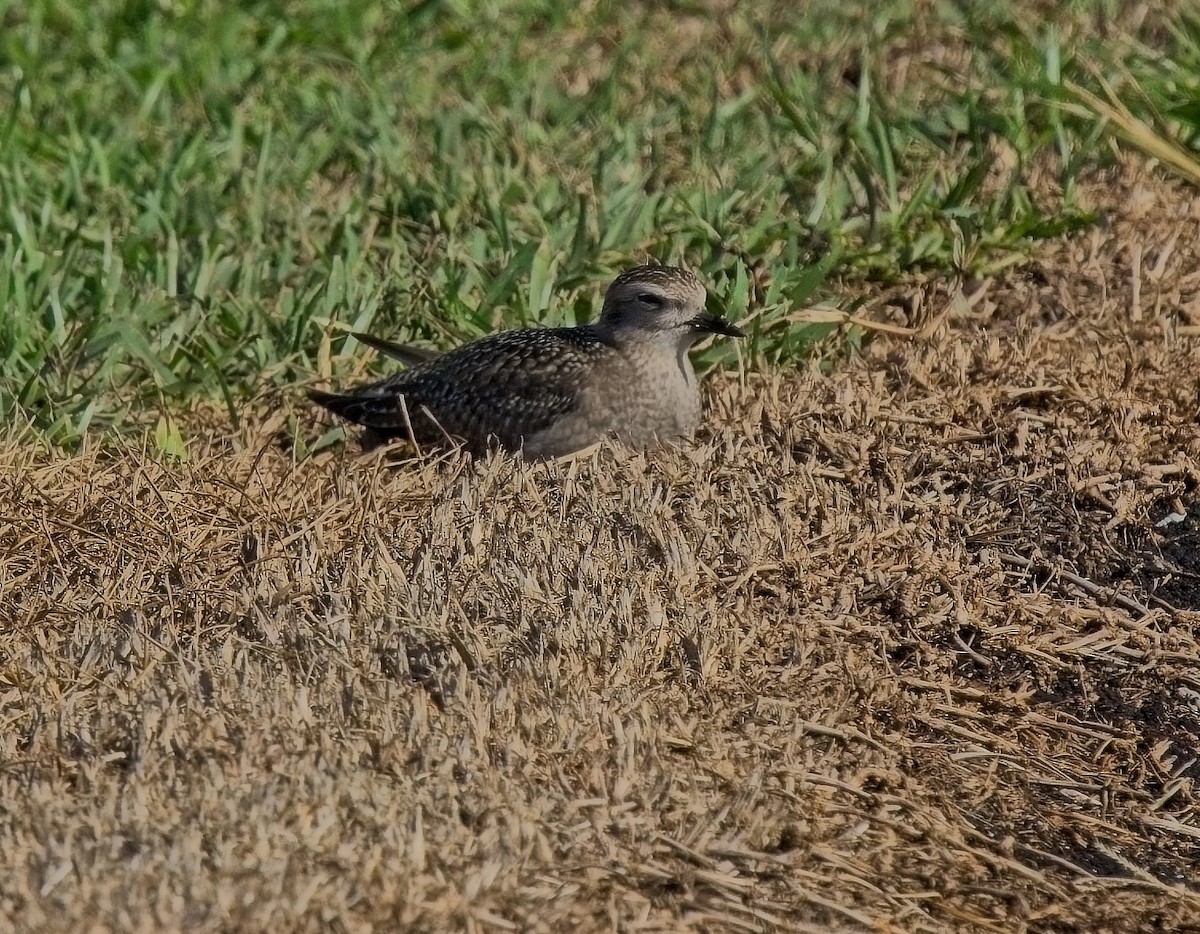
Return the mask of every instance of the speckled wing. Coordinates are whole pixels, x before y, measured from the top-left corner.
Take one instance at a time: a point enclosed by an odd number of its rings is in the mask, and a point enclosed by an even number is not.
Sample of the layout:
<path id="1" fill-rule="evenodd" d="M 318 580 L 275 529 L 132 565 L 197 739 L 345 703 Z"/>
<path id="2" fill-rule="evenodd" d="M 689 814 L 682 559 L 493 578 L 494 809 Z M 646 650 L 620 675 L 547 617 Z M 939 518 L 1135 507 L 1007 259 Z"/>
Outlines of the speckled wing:
<path id="1" fill-rule="evenodd" d="M 502 333 L 472 343 L 373 384 L 362 386 L 345 395 L 311 391 L 312 400 L 342 417 L 365 426 L 385 437 L 411 437 L 420 442 L 436 443 L 449 436 L 463 439 L 471 449 L 482 450 L 493 435 L 504 448 L 517 449 L 525 439 L 552 426 L 558 419 L 576 410 L 587 374 L 603 356 L 615 351 L 588 327 L 564 329 L 522 329 Z"/>

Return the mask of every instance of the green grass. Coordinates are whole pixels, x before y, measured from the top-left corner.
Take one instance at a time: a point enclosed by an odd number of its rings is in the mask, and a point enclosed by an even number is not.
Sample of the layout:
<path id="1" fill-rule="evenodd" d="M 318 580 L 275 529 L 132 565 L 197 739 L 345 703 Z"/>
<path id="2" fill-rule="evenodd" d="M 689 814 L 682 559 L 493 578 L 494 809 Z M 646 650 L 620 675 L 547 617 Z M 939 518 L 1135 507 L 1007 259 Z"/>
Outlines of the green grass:
<path id="1" fill-rule="evenodd" d="M 578 10 L 540 0 L 381 5 L 354 0 L 306 3 L 26 2 L 0 5 L 0 273 L 0 414 L 8 425 L 29 420 L 50 440 L 68 444 L 95 430 L 139 431 L 156 424 L 161 448 L 179 447 L 175 426 L 198 401 L 222 400 L 233 420 L 248 397 L 355 367 L 352 328 L 444 345 L 508 325 L 569 323 L 592 316 L 596 294 L 613 271 L 649 256 L 694 266 L 733 318 L 754 312 L 751 362 L 783 365 L 809 354 L 834 326 L 790 324 L 789 312 L 818 300 L 852 301 L 856 283 L 926 275 L 983 275 L 1020 259 L 1036 241 L 1090 222 L 1073 197 L 1075 178 L 1107 155 L 1104 124 L 1091 110 L 1063 106 L 1067 77 L 1095 84 L 1093 69 L 1116 69 L 1157 94 L 1167 133 L 1185 125 L 1184 146 L 1196 145 L 1194 94 L 1200 47 L 1196 22 L 1177 15 L 1120 60 L 1118 4 L 1077 4 L 1053 25 L 971 3 L 721 3 L 594 4 Z M 1058 167 L 1059 192 L 1033 191 L 1028 168 L 1044 162 Z M 706 362 L 729 362 L 731 349 L 717 346 Z"/>

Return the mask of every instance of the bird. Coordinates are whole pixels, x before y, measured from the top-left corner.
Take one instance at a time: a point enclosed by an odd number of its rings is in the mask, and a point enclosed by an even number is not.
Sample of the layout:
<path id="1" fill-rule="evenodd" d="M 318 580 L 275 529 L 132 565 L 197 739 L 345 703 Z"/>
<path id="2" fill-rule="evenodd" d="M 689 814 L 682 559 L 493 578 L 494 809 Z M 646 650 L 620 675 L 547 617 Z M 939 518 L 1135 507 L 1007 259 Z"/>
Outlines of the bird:
<path id="1" fill-rule="evenodd" d="M 597 321 L 573 327 L 514 329 L 493 334 L 440 354 L 364 334 L 354 334 L 360 341 L 406 364 L 401 372 L 342 393 L 308 390 L 310 400 L 342 418 L 366 427 L 375 441 L 405 440 L 418 446 L 459 443 L 474 455 L 498 448 L 536 460 L 572 455 L 608 437 L 642 449 L 693 434 L 701 419 L 701 398 L 689 351 L 710 334 L 741 338 L 745 333 L 725 317 L 706 311 L 707 291 L 692 271 L 667 265 L 640 265 L 620 273 L 608 287 Z"/>

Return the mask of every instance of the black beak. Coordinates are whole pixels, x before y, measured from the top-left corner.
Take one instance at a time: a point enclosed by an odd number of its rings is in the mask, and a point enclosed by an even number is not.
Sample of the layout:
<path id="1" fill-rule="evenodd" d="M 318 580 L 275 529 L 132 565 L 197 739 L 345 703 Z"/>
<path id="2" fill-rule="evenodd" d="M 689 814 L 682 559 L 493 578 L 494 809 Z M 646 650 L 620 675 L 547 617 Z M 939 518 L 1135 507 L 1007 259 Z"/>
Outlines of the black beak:
<path id="1" fill-rule="evenodd" d="M 745 336 L 745 332 L 732 323 L 720 316 L 705 312 L 691 319 L 690 324 L 698 331 L 738 338 Z"/>

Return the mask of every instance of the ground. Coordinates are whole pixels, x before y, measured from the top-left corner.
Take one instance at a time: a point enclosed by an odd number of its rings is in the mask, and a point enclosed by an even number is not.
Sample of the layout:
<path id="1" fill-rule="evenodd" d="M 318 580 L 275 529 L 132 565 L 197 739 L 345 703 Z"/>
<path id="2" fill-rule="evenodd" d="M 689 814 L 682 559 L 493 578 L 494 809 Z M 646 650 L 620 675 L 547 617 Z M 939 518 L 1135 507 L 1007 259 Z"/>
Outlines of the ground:
<path id="1" fill-rule="evenodd" d="M 706 429 L 694 445 L 644 455 L 612 447 L 568 463 L 528 465 L 508 457 L 414 459 L 346 446 L 294 463 L 288 415 L 315 438 L 323 422 L 298 396 L 270 390 L 235 430 L 217 414 L 185 463 L 110 443 L 66 454 L 22 436 L 0 447 L 0 614 L 16 621 L 0 652 L 0 916 L 27 929 L 622 931 L 1162 931 L 1200 928 L 1200 561 L 1198 353 L 1200 333 L 1200 196 L 1141 159 L 1131 157 L 1088 178 L 1086 196 L 1104 217 L 1096 228 L 1041 244 L 1030 259 L 986 281 L 912 280 L 868 294 L 859 316 L 905 327 L 829 364 L 711 377 Z"/>

